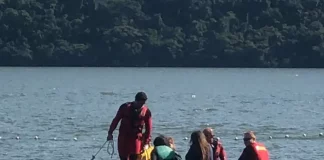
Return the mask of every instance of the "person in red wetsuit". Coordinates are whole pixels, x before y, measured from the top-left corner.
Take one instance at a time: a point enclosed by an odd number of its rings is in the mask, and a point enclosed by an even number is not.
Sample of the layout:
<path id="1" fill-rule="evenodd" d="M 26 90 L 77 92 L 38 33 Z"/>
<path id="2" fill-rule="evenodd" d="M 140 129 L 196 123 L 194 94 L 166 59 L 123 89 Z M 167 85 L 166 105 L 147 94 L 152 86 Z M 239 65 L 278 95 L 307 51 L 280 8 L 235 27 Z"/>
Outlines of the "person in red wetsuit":
<path id="1" fill-rule="evenodd" d="M 263 144 L 256 141 L 256 137 L 254 133 L 255 132 L 249 131 L 245 133 L 244 134 L 244 138 L 243 138 L 245 146 L 246 146 L 238 160 L 269 160 L 269 153 L 267 149 Z"/>
<path id="2" fill-rule="evenodd" d="M 213 152 L 213 160 L 225 160 L 227 159 L 225 150 L 223 146 L 219 140 L 214 138 L 215 136 L 212 128 L 208 127 L 209 128 L 205 128 L 203 131 L 204 134 L 208 143 L 212 146 Z"/>
<path id="3" fill-rule="evenodd" d="M 120 106 L 118 111 L 111 124 L 108 133 L 107 140 L 113 140 L 113 132 L 116 128 L 119 121 L 121 121 L 118 138 L 118 150 L 119 156 L 121 160 L 136 160 L 138 156 L 141 152 L 144 146 L 149 143 L 151 139 L 152 125 L 152 119 L 151 112 L 145 104 L 147 97 L 144 92 L 138 92 L 135 97 L 135 101 L 125 103 Z M 145 132 L 143 135 L 143 129 L 145 125 Z"/>

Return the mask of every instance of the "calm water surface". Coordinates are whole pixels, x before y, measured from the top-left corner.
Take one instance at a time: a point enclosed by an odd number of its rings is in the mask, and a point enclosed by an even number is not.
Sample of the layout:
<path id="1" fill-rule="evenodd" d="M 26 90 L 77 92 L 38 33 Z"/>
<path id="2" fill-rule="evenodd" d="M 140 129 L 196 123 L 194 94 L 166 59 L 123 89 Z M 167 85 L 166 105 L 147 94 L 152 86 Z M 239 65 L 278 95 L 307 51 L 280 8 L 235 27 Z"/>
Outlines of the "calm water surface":
<path id="1" fill-rule="evenodd" d="M 184 156 L 187 151 L 189 140 L 185 140 L 193 130 L 201 129 L 207 126 L 213 127 L 217 132 L 217 136 L 221 138 L 230 160 L 237 160 L 243 148 L 242 133 L 247 130 L 255 130 L 260 141 L 264 142 L 270 151 L 272 160 L 299 160 L 324 159 L 324 137 L 320 137 L 319 133 L 324 132 L 324 70 L 296 69 L 178 69 L 152 68 L 148 69 L 132 68 L 0 68 L 0 137 L 0 160 L 91 160 L 91 155 L 96 152 L 106 139 L 107 128 L 121 103 L 133 100 L 136 92 L 142 90 L 148 94 L 149 98 L 148 104 L 153 113 L 154 135 L 161 134 L 171 135 L 175 138 L 178 151 Z M 110 155 L 104 150 L 97 155 L 96 160 L 110 159 Z M 15 140 L 16 136 L 20 136 L 21 140 Z M 35 136 L 39 136 L 40 140 L 34 140 Z M 118 130 L 113 133 L 117 137 Z M 288 134 L 291 138 L 283 138 Z M 112 158 L 117 160 L 117 154 Z M 268 139 L 270 135 L 274 139 Z M 236 136 L 240 140 L 235 140 Z M 307 136 L 303 137 L 304 132 Z M 73 140 L 75 136 L 77 141 Z"/>

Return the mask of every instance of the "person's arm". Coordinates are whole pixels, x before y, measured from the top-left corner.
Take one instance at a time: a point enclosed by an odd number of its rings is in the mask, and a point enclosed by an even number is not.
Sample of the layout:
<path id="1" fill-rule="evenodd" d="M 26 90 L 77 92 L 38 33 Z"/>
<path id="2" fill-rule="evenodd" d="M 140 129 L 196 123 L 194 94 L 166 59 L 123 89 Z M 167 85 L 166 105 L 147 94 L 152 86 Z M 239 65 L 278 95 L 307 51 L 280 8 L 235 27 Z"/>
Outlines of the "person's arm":
<path id="1" fill-rule="evenodd" d="M 238 160 L 256 160 L 258 159 L 256 153 L 255 154 L 254 150 L 252 146 L 248 146 L 243 150 L 242 154 Z"/>
<path id="2" fill-rule="evenodd" d="M 150 156 L 151 158 L 151 160 L 158 160 L 156 153 L 156 151 L 157 150 L 153 149 Z"/>
<path id="3" fill-rule="evenodd" d="M 152 117 L 151 112 L 148 108 L 145 116 L 145 129 L 144 140 L 145 144 L 149 144 L 150 140 L 151 142 L 152 125 Z"/>
<path id="4" fill-rule="evenodd" d="M 220 153 L 219 158 L 222 160 L 227 160 L 227 156 L 224 148 L 223 145 L 219 145 L 220 147 Z"/>
<path id="5" fill-rule="evenodd" d="M 118 110 L 116 115 L 112 121 L 111 125 L 110 126 L 108 131 L 108 135 L 112 135 L 113 132 L 116 128 L 119 122 L 123 117 L 123 111 L 125 104 L 124 104 L 120 106 Z"/>
<path id="6" fill-rule="evenodd" d="M 195 152 L 195 151 L 191 145 L 186 155 L 185 156 L 185 160 L 197 160 L 195 159 L 197 156 Z"/>

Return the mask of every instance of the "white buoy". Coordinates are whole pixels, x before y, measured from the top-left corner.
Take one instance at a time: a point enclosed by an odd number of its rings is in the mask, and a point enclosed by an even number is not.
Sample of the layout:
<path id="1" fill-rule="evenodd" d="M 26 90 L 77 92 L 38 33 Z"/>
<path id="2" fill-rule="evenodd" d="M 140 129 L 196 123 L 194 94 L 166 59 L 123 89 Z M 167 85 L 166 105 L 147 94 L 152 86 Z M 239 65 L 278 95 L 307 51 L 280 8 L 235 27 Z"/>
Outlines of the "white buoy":
<path id="1" fill-rule="evenodd" d="M 305 137 L 308 135 L 304 134 L 302 135 Z"/>
<path id="2" fill-rule="evenodd" d="M 17 135 L 16 140 L 19 140 L 21 138 L 18 136 Z"/>
<path id="3" fill-rule="evenodd" d="M 55 138 L 54 136 L 53 140 L 57 140 L 56 136 Z"/>
<path id="4" fill-rule="evenodd" d="M 269 136 L 269 139 L 272 139 L 272 136 Z"/>
<path id="5" fill-rule="evenodd" d="M 319 136 L 323 136 L 323 133 L 319 133 Z"/>
<path id="6" fill-rule="evenodd" d="M 235 137 L 235 140 L 238 140 L 238 137 Z"/>
<path id="7" fill-rule="evenodd" d="M 40 138 L 37 136 L 35 136 L 34 139 L 37 140 Z"/>
<path id="8" fill-rule="evenodd" d="M 77 141 L 77 139 L 78 138 L 74 137 L 74 140 Z"/>
<path id="9" fill-rule="evenodd" d="M 188 137 L 184 137 L 183 140 L 188 140 Z"/>
<path id="10" fill-rule="evenodd" d="M 196 95 L 192 95 L 192 98 L 196 98 Z"/>
<path id="11" fill-rule="evenodd" d="M 289 135 L 285 135 L 285 138 L 289 138 L 290 136 Z"/>
<path id="12" fill-rule="evenodd" d="M 220 140 L 220 137 L 216 137 L 217 140 Z"/>

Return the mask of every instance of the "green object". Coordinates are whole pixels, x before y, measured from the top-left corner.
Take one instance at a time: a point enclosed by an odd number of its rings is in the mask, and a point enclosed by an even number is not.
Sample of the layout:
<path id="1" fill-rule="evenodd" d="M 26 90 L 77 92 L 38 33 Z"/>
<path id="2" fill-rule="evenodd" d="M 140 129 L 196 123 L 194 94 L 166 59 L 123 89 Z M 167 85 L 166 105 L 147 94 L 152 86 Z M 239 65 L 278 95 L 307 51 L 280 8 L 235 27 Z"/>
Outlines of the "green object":
<path id="1" fill-rule="evenodd" d="M 167 146 L 156 146 L 158 147 L 154 147 L 156 148 L 156 152 L 159 158 L 165 160 L 170 160 L 174 158 L 175 157 L 175 153 L 173 149 Z"/>

